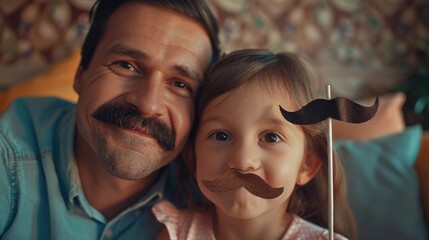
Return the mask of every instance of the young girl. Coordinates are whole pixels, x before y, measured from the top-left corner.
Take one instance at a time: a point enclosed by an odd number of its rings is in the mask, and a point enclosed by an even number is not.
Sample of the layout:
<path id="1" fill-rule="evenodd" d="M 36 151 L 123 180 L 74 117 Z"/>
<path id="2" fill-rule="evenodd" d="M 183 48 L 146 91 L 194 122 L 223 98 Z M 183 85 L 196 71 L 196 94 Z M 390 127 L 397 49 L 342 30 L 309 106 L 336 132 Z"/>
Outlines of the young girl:
<path id="1" fill-rule="evenodd" d="M 153 207 L 153 211 L 158 220 L 164 223 L 167 229 L 159 235 L 172 239 L 328 239 L 328 231 L 320 226 L 327 226 L 328 218 L 328 194 L 327 143 L 322 123 L 311 125 L 295 125 L 285 120 L 279 110 L 279 106 L 290 111 L 295 111 L 316 98 L 311 87 L 315 85 L 313 76 L 307 69 L 305 64 L 294 55 L 286 53 L 275 54 L 264 50 L 251 49 L 236 51 L 226 55 L 211 68 L 201 87 L 196 112 L 196 131 L 191 137 L 194 147 L 184 153 L 184 157 L 193 172 L 198 186 L 205 197 L 213 204 L 213 208 L 204 210 L 180 210 L 164 200 Z M 352 228 L 353 219 L 348 206 L 340 162 L 334 160 L 335 228 L 335 239 L 344 239 Z"/>

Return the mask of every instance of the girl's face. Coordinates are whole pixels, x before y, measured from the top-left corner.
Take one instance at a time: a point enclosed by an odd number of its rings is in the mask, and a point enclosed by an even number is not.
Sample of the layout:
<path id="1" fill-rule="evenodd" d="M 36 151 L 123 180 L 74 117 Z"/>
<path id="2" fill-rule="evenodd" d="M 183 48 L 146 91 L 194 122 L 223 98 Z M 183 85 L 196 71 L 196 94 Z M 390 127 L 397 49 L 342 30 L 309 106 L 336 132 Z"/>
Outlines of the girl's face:
<path id="1" fill-rule="evenodd" d="M 306 156 L 305 151 L 306 146 L 304 133 L 301 127 L 287 122 L 280 113 L 279 105 L 286 109 L 292 109 L 286 96 L 273 97 L 273 93 L 256 81 L 252 81 L 230 92 L 215 98 L 207 106 L 203 112 L 195 143 L 196 171 L 196 177 L 199 187 L 205 196 L 216 205 L 217 210 L 234 218 L 247 219 L 258 217 L 266 213 L 285 214 L 289 197 L 296 184 L 301 184 L 308 181 L 302 163 Z M 265 199 L 254 195 L 242 187 L 229 193 L 218 193 L 212 192 L 205 187 L 201 180 L 214 180 L 230 169 L 235 169 L 242 173 L 253 173 L 264 179 L 266 183 L 275 188 L 283 187 L 283 194 L 273 199 Z"/>

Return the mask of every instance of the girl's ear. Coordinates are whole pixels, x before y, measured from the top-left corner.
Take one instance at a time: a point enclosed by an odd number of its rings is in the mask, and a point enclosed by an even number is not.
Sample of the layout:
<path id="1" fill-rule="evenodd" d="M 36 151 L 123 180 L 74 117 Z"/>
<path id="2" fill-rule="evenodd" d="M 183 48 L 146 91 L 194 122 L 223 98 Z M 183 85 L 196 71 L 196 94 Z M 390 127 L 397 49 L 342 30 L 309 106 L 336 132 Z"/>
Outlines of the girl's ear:
<path id="1" fill-rule="evenodd" d="M 297 176 L 296 184 L 302 186 L 308 183 L 317 174 L 319 170 L 322 165 L 322 159 L 318 156 L 313 153 L 308 153 L 306 157 L 301 164 L 301 166 L 299 172 Z"/>
<path id="2" fill-rule="evenodd" d="M 182 151 L 181 155 L 183 159 L 184 163 L 187 168 L 193 175 L 195 178 L 195 171 L 196 167 L 195 160 L 195 156 L 194 151 L 193 144 L 191 141 L 187 141 L 187 142 L 183 150 Z"/>
<path id="3" fill-rule="evenodd" d="M 74 91 L 79 95 L 81 90 L 82 84 L 82 75 L 85 70 L 84 70 L 82 66 L 79 65 L 76 71 L 73 85 Z"/>

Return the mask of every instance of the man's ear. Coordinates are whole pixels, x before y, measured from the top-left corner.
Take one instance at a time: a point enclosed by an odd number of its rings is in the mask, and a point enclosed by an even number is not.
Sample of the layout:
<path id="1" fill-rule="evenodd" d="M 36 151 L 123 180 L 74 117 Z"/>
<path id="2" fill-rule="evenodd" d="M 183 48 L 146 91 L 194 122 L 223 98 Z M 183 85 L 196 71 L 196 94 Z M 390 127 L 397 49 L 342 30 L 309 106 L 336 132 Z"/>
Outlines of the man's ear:
<path id="1" fill-rule="evenodd" d="M 322 159 L 318 156 L 313 153 L 308 153 L 306 157 L 301 164 L 301 166 L 299 172 L 297 176 L 296 184 L 302 186 L 306 184 L 313 179 L 313 178 L 318 172 L 322 165 Z"/>
<path id="2" fill-rule="evenodd" d="M 188 140 L 185 146 L 182 151 L 181 155 L 183 159 L 184 163 L 187 168 L 193 175 L 195 178 L 195 173 L 196 167 L 194 150 L 193 145 L 194 145 L 193 142 L 189 141 Z"/>
<path id="3" fill-rule="evenodd" d="M 84 72 L 85 71 L 81 65 L 79 65 L 76 71 L 73 86 L 74 90 L 79 96 L 82 86 L 82 76 Z"/>

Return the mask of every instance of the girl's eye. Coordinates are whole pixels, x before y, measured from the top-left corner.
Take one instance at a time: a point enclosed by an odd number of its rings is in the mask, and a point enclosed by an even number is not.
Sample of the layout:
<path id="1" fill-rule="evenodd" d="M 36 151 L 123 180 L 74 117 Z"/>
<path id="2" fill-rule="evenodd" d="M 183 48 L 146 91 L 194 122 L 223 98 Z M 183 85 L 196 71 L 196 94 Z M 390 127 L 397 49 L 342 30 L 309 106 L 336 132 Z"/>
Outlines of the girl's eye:
<path id="1" fill-rule="evenodd" d="M 230 141 L 231 139 L 231 138 L 227 133 L 220 131 L 218 131 L 210 135 L 210 138 L 213 138 L 218 141 Z"/>
<path id="2" fill-rule="evenodd" d="M 281 139 L 279 135 L 271 132 L 266 134 L 265 133 L 264 140 L 265 142 L 276 143 L 281 141 Z"/>

